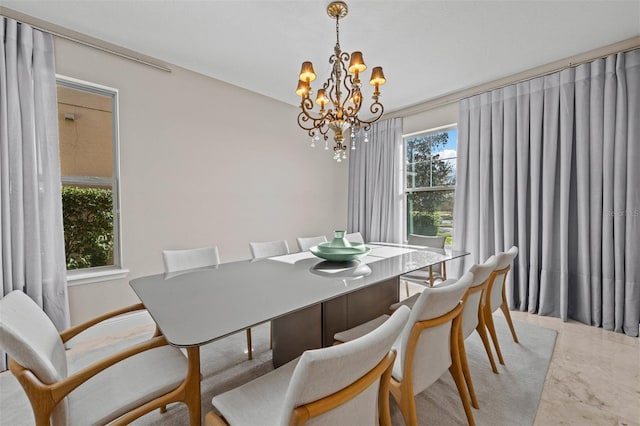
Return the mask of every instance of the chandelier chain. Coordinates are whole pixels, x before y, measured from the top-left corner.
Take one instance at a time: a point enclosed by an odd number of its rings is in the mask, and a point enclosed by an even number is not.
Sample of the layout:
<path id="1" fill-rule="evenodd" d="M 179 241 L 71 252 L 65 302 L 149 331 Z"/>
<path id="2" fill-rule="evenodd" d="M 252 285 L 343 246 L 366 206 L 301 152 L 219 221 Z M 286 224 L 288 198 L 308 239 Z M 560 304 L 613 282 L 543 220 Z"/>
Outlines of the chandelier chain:
<path id="1" fill-rule="evenodd" d="M 336 46 L 339 51 L 340 49 L 339 30 L 339 21 L 340 17 L 338 16 L 336 16 Z"/>

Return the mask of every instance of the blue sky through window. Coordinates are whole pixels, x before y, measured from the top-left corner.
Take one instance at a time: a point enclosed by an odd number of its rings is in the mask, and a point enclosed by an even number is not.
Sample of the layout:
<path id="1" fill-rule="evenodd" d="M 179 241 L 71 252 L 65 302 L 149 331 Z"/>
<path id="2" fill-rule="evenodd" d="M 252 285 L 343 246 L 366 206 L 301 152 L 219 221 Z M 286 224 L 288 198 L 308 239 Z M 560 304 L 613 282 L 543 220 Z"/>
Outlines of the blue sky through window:
<path id="1" fill-rule="evenodd" d="M 440 159 L 455 159 L 457 156 L 457 127 L 443 132 L 448 134 L 448 139 L 447 143 L 443 146 L 439 146 L 433 151 L 433 155 L 440 154 Z"/>
<path id="2" fill-rule="evenodd" d="M 457 172 L 456 162 L 457 154 L 457 135 L 458 137 L 457 127 L 445 131 L 448 135 L 447 143 L 443 146 L 439 146 L 435 148 L 432 154 L 435 155 L 439 155 L 439 160 L 447 160 L 453 167 L 453 171 L 455 175 Z"/>

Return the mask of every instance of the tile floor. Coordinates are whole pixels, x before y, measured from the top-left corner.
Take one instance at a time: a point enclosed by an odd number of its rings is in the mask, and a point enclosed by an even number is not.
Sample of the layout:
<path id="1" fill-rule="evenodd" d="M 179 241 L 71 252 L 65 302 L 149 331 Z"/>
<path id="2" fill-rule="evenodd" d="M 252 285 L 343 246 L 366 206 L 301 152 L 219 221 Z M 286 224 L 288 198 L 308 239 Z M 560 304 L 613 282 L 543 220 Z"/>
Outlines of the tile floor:
<path id="1" fill-rule="evenodd" d="M 563 322 L 559 319 L 520 312 L 511 312 L 514 320 L 557 330 L 558 334 L 554 351 L 545 382 L 534 425 L 640 425 L 640 339 L 590 326 L 573 321 Z"/>

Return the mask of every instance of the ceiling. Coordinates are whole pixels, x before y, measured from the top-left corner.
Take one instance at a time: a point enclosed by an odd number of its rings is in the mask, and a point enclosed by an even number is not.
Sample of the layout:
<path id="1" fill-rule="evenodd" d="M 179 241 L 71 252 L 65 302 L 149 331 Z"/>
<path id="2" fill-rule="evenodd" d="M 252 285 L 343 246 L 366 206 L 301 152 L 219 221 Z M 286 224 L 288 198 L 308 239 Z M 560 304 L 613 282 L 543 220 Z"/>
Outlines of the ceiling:
<path id="1" fill-rule="evenodd" d="M 623 40 L 640 35 L 640 0 L 569 1 L 555 0 L 527 1 L 514 0 L 492 1 L 412 1 L 348 0 L 349 15 L 340 22 L 340 42 L 344 51 L 361 50 L 369 69 L 364 73 L 367 82 L 372 66 L 383 65 L 387 82 L 382 88 L 382 101 L 387 112 L 396 110 Z M 328 59 L 335 43 L 335 23 L 325 14 L 328 1 L 310 0 L 280 1 L 216 0 L 201 1 L 119 0 L 31 0 L 0 0 L 1 4 L 9 8 L 209 76 L 293 105 L 300 104 L 295 92 L 301 61 L 312 60 L 318 77 L 314 88 L 328 77 Z"/>

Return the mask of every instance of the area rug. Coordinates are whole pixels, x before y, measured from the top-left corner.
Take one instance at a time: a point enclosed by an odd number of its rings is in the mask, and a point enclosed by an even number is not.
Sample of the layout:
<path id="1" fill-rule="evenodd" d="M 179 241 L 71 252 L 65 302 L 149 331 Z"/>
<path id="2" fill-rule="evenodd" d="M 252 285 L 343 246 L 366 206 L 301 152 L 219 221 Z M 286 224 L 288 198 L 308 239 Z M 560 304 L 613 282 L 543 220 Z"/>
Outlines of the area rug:
<path id="1" fill-rule="evenodd" d="M 533 424 L 556 339 L 556 331 L 515 321 L 515 326 L 520 343 L 514 343 L 503 318 L 495 317 L 495 324 L 506 365 L 498 365 L 499 375 L 492 372 L 480 339 L 475 333 L 465 341 L 469 364 L 480 408 L 472 410 L 477 425 L 529 425 Z M 202 419 L 212 407 L 210 402 L 213 396 L 251 380 L 271 370 L 271 353 L 268 347 L 269 325 L 264 325 L 253 328 L 254 360 L 246 360 L 245 333 L 239 333 L 203 347 L 201 351 L 202 389 Z M 447 373 L 426 391 L 416 396 L 417 416 L 420 425 L 463 425 L 467 423 L 460 399 L 451 376 Z M 33 418 L 29 404 L 19 384 L 9 372 L 0 373 L 0 425 L 33 425 Z M 96 357 L 101 357 L 148 337 L 147 333 L 138 332 L 117 340 L 107 340 L 84 350 L 75 350 L 71 360 L 71 371 L 76 370 Z M 136 422 L 137 425 L 188 425 L 188 414 L 183 404 L 172 404 L 166 413 L 153 412 Z M 401 414 L 392 402 L 392 423 L 399 426 L 404 425 Z"/>

